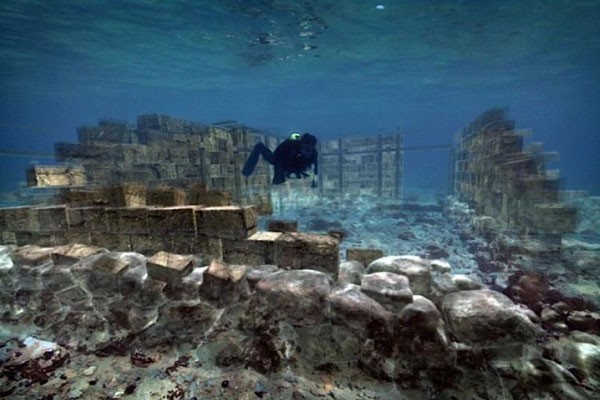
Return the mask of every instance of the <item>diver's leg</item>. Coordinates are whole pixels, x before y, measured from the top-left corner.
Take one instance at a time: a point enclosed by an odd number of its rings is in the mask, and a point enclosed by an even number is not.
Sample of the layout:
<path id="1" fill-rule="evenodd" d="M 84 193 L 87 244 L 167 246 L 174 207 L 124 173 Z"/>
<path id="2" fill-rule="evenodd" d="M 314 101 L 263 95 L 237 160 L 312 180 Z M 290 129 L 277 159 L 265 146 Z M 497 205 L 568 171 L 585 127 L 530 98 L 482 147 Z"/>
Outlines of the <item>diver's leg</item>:
<path id="1" fill-rule="evenodd" d="M 274 175 L 272 181 L 273 184 L 281 184 L 285 182 L 285 172 L 283 166 L 283 165 L 280 161 L 279 163 L 275 163 L 274 168 Z"/>
<path id="2" fill-rule="evenodd" d="M 262 155 L 265 160 L 271 164 L 273 163 L 273 154 L 261 141 L 254 146 L 253 150 L 246 161 L 242 170 L 242 174 L 245 176 L 250 176 L 253 172 L 255 168 L 258 161 L 260 155 Z"/>

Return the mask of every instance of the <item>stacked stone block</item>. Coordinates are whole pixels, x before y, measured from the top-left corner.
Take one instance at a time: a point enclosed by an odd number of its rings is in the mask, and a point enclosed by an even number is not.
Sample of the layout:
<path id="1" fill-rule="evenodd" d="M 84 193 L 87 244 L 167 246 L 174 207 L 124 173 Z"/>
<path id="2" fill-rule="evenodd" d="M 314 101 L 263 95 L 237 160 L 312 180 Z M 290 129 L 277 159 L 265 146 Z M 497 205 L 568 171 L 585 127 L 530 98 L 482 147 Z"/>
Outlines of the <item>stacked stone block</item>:
<path id="1" fill-rule="evenodd" d="M 3 244 L 57 246 L 75 243 L 100 247 L 116 251 L 132 251 L 148 255 L 161 251 L 175 254 L 200 255 L 208 259 L 214 259 L 247 265 L 275 264 L 287 269 L 317 268 L 330 273 L 337 273 L 339 258 L 339 243 L 329 236 L 301 233 L 257 232 L 257 215 L 255 206 L 222 206 L 218 207 L 188 206 L 165 207 L 153 206 L 122 207 L 104 206 L 73 207 L 61 205 L 48 207 L 20 207 L 0 209 L 0 231 Z M 157 275 L 162 271 L 161 267 L 156 267 Z"/>
<path id="2" fill-rule="evenodd" d="M 48 166 L 32 165 L 26 172 L 28 186 L 80 186 L 86 184 L 85 172 L 84 169 L 78 166 Z"/>
<path id="3" fill-rule="evenodd" d="M 97 185 L 132 183 L 143 183 L 150 186 L 157 186 L 166 181 L 183 188 L 199 182 L 211 191 L 231 192 L 233 200 L 240 204 L 256 204 L 260 211 L 270 212 L 271 208 L 269 195 L 270 177 L 270 168 L 260 163 L 251 179 L 242 177 L 240 172 L 244 161 L 254 143 L 260 140 L 270 145 L 277 144 L 275 138 L 240 124 L 216 125 L 204 125 L 161 114 L 139 115 L 136 127 L 125 122 L 107 119 L 100 120 L 97 126 L 86 126 L 77 128 L 79 143 L 55 143 L 55 157 L 57 161 L 79 165 L 83 180 L 74 182 L 63 180 L 49 180 L 44 176 L 54 168 L 57 175 L 60 171 L 54 167 L 43 167 L 49 170 L 32 169 L 29 174 L 30 186 L 56 185 L 60 186 Z"/>
<path id="4" fill-rule="evenodd" d="M 574 208 L 560 202 L 559 176 L 556 171 L 547 170 L 546 165 L 557 158 L 557 153 L 544 153 L 542 143 L 534 143 L 524 148 L 524 138 L 530 132 L 516 131 L 514 121 L 506 119 L 506 109 L 496 108 L 483 113 L 457 135 L 454 156 L 454 191 L 460 200 L 469 203 L 478 214 L 493 217 L 495 226 L 499 229 L 550 237 L 574 231 L 576 223 L 576 212 Z"/>
<path id="5" fill-rule="evenodd" d="M 390 198 L 402 198 L 403 150 L 403 137 L 399 134 L 389 136 L 381 136 L 323 141 L 320 146 L 320 182 L 321 192 L 328 195 L 337 195 L 341 193 L 368 193 Z"/>
<path id="6" fill-rule="evenodd" d="M 140 115 L 135 126 L 123 121 L 102 118 L 96 126 L 84 126 L 77 129 L 79 143 L 55 143 L 55 157 L 57 161 L 77 166 L 79 173 L 75 178 L 62 167 L 36 167 L 28 171 L 29 186 L 70 186 L 142 183 L 154 188 L 166 182 L 181 188 L 200 183 L 210 190 L 231 193 L 232 201 L 238 204 L 254 204 L 261 213 L 272 212 L 271 193 L 272 167 L 266 163 L 259 163 L 251 177 L 243 177 L 240 172 L 244 162 L 255 144 L 260 141 L 274 150 L 282 140 L 268 134 L 231 121 L 209 125 L 205 125 L 161 114 Z M 403 142 L 401 134 L 396 135 L 319 141 L 320 155 L 319 193 L 329 195 L 363 192 L 386 197 L 402 198 Z M 294 183 L 298 189 L 310 188 L 310 180 Z M 58 176 L 62 174 L 66 176 L 50 179 L 49 175 Z"/>

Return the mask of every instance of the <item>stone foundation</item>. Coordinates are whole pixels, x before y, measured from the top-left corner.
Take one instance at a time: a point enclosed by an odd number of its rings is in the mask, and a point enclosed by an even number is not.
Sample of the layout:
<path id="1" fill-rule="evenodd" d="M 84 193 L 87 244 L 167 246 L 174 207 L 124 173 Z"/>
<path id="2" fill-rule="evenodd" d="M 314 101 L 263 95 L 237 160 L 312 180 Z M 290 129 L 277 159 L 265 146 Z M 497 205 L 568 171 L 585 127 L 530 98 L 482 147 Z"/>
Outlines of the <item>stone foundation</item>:
<path id="1" fill-rule="evenodd" d="M 314 267 L 333 274 L 337 273 L 339 258 L 339 242 L 329 236 L 304 233 L 293 233 L 258 232 L 256 208 L 252 206 L 226 206 L 214 207 L 192 206 L 162 207 L 145 206 L 133 207 L 70 207 L 62 205 L 47 207 L 20 207 L 0 209 L 0 230 L 3 244 L 55 246 L 76 243 L 103 247 L 118 251 L 132 251 L 147 255 L 160 251 L 185 254 L 201 254 L 209 258 L 250 265 L 275 264 L 291 269 Z"/>

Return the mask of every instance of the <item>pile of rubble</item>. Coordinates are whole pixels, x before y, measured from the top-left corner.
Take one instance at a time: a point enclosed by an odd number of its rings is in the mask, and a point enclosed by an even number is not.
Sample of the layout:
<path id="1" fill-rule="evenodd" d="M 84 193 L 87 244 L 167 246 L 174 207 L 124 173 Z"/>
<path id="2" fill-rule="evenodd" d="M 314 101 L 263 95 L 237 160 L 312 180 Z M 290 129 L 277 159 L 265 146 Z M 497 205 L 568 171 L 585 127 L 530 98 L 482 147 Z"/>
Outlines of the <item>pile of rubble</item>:
<path id="1" fill-rule="evenodd" d="M 367 266 L 354 260 L 340 263 L 338 274 L 303 268 L 285 270 L 273 265 L 229 265 L 213 259 L 209 264 L 193 256 L 158 252 L 150 258 L 134 252 L 113 252 L 93 246 L 72 245 L 56 247 L 0 246 L 1 315 L 4 347 L 0 377 L 4 395 L 73 398 L 116 398 L 126 395 L 155 393 L 158 398 L 227 398 L 226 394 L 240 398 L 375 398 L 395 393 L 424 399 L 443 394 L 516 398 L 523 393 L 569 399 L 590 399 L 600 388 L 600 342 L 597 313 L 587 313 L 596 323 L 581 326 L 586 331 L 551 332 L 534 311 L 466 276 L 451 274 L 452 267 L 444 260 L 428 260 L 415 256 L 393 256 L 376 259 Z M 570 313 L 566 304 L 559 313 Z M 47 350 L 34 353 L 41 346 Z"/>

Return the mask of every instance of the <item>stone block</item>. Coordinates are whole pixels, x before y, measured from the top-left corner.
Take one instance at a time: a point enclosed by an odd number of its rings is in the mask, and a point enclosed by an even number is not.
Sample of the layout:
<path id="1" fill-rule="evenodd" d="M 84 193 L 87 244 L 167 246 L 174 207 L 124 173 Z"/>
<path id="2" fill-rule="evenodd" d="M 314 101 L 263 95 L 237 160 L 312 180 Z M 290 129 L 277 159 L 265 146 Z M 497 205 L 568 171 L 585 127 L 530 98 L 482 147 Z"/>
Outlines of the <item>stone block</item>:
<path id="1" fill-rule="evenodd" d="M 64 231 L 68 230 L 66 206 L 52 206 L 50 207 L 38 207 L 33 209 L 37 219 L 39 228 L 38 231 L 43 232 L 51 232 Z"/>
<path id="2" fill-rule="evenodd" d="M 137 207 L 146 205 L 146 187 L 142 184 L 124 184 L 122 185 L 112 186 L 105 189 L 107 191 L 110 204 L 114 207 Z"/>
<path id="3" fill-rule="evenodd" d="M 123 208 L 106 208 L 106 216 L 108 224 L 108 229 L 110 233 L 127 234 L 149 234 L 148 223 L 148 210 L 144 207 L 125 207 Z"/>
<path id="4" fill-rule="evenodd" d="M 181 255 L 160 251 L 147 260 L 147 265 L 146 265 L 148 274 L 152 279 L 159 280 L 164 282 L 173 283 L 180 281 L 185 276 L 191 272 L 194 266 L 193 257 L 186 255 Z"/>
<path id="5" fill-rule="evenodd" d="M 83 284 L 86 290 L 90 292 L 95 297 L 100 297 L 109 298 L 118 294 L 120 286 L 119 283 L 135 261 L 125 255 L 106 253 L 86 258 L 72 267 L 71 271 L 77 281 Z M 131 285 L 130 282 L 123 282 L 123 287 L 139 289 L 135 285 Z M 135 293 L 129 293 L 131 297 Z"/>
<path id="6" fill-rule="evenodd" d="M 9 231 L 0 231 L 0 242 L 4 245 L 15 245 L 17 244 L 17 240 L 15 234 L 15 232 Z"/>
<path id="7" fill-rule="evenodd" d="M 197 164 L 197 160 L 194 161 L 190 160 L 190 164 L 176 164 L 176 176 L 179 178 L 189 178 L 200 179 L 204 176 L 204 172 L 203 167 L 199 164 Z M 190 157 L 197 157 L 193 153 Z"/>
<path id="8" fill-rule="evenodd" d="M 232 204 L 232 196 L 230 192 L 222 191 L 207 191 L 205 192 L 199 191 L 193 193 L 193 197 L 189 201 L 190 204 L 200 204 L 213 207 L 220 206 L 226 206 Z"/>
<path id="9" fill-rule="evenodd" d="M 138 234 L 130 236 L 131 250 L 132 251 L 148 256 L 152 255 L 161 250 L 168 251 L 173 251 L 173 235 L 149 234 Z"/>
<path id="10" fill-rule="evenodd" d="M 91 244 L 90 237 L 90 233 L 88 232 L 64 232 L 64 234 L 63 235 L 67 242 L 71 244 L 80 244 L 89 245 Z"/>
<path id="11" fill-rule="evenodd" d="M 67 162 L 78 161 L 83 159 L 88 160 L 95 160 L 96 162 L 107 161 L 110 159 L 110 155 L 103 146 L 87 144 L 76 144 L 59 142 L 54 144 L 55 157 L 56 161 L 63 162 Z"/>
<path id="12" fill-rule="evenodd" d="M 267 264 L 273 264 L 275 261 L 275 241 L 283 234 L 280 232 L 257 232 L 245 240 L 224 240 L 223 245 L 223 258 L 225 262 L 236 264 L 242 264 L 252 266 L 257 266 Z"/>
<path id="13" fill-rule="evenodd" d="M 131 251 L 131 240 L 130 235 L 122 234 L 101 233 L 95 232 L 90 232 L 90 244 L 96 246 L 105 248 L 111 251 Z"/>
<path id="14" fill-rule="evenodd" d="M 68 208 L 66 209 L 69 225 L 69 231 L 73 233 L 81 232 L 106 232 L 109 230 L 107 217 L 105 207 L 81 207 L 79 208 Z"/>
<path id="15" fill-rule="evenodd" d="M 1 229 L 11 231 L 37 231 L 39 227 L 36 217 L 36 215 L 33 211 L 32 207 L 26 206 L 20 207 L 12 207 L 0 209 L 0 212 L 3 216 L 3 221 L 4 225 Z"/>
<path id="16" fill-rule="evenodd" d="M 137 125 L 138 129 L 143 130 L 148 129 L 171 133 L 185 133 L 189 124 L 187 121 L 167 115 L 159 114 L 150 114 L 148 115 L 141 115 L 137 117 Z"/>
<path id="17" fill-rule="evenodd" d="M 43 247 L 36 245 L 25 245 L 16 250 L 14 253 L 10 254 L 11 259 L 18 265 L 23 265 L 36 266 L 48 263 L 52 261 L 52 252 L 55 250 L 51 247 Z"/>
<path id="18" fill-rule="evenodd" d="M 215 238 L 202 235 L 197 235 L 192 243 L 192 248 L 189 254 L 204 255 L 217 260 L 223 260 L 223 240 L 219 238 Z"/>
<path id="19" fill-rule="evenodd" d="M 275 232 L 298 232 L 298 225 L 297 221 L 291 220 L 272 220 L 268 222 L 268 231 Z"/>
<path id="20" fill-rule="evenodd" d="M 103 120 L 99 122 L 98 126 L 82 126 L 77 128 L 78 139 L 79 143 L 107 142 L 112 143 L 131 143 L 134 135 L 134 133 L 130 126 L 125 122 L 109 120 Z"/>
<path id="21" fill-rule="evenodd" d="M 346 260 L 349 261 L 353 260 L 361 262 L 363 265 L 367 266 L 373 261 L 379 258 L 383 257 L 383 251 L 378 249 L 351 248 L 346 249 Z"/>
<path id="22" fill-rule="evenodd" d="M 192 234 L 196 234 L 195 211 L 198 207 L 190 206 L 178 206 L 174 207 L 156 207 L 148 208 L 147 212 L 148 226 L 149 232 L 155 235 L 160 234 L 181 233 Z"/>
<path id="23" fill-rule="evenodd" d="M 220 238 L 233 239 L 244 239 L 256 232 L 257 218 L 255 207 L 251 206 L 237 207 L 239 206 L 224 206 L 220 207 L 208 207 L 195 209 L 197 233 L 203 235 Z"/>
<path id="24" fill-rule="evenodd" d="M 92 259 L 90 259 L 89 269 L 100 273 L 109 274 L 119 277 L 122 276 L 130 265 L 130 262 L 126 258 L 122 257 L 116 257 L 109 253 L 103 253 Z"/>
<path id="25" fill-rule="evenodd" d="M 33 244 L 41 246 L 53 246 L 56 244 L 55 239 L 55 234 L 50 232 L 32 232 L 18 231 L 15 232 L 16 244 L 22 246 Z"/>
<path id="26" fill-rule="evenodd" d="M 558 234 L 571 233 L 575 231 L 577 224 L 577 210 L 576 208 L 563 203 L 548 203 L 544 204 L 536 204 L 531 211 L 531 220 L 530 224 L 533 232 L 552 233 Z"/>
<path id="27" fill-rule="evenodd" d="M 247 267 L 242 265 L 228 265 L 216 260 L 212 260 L 210 266 L 204 271 L 202 284 L 199 291 L 200 296 L 216 305 L 218 307 L 228 306 L 236 303 L 249 294 L 249 286 L 245 276 Z"/>
<path id="28" fill-rule="evenodd" d="M 62 191 L 61 196 L 62 202 L 70 207 L 106 206 L 110 204 L 109 192 L 101 189 L 92 190 L 88 189 L 67 189 Z"/>
<path id="29" fill-rule="evenodd" d="M 52 253 L 52 259 L 55 265 L 59 264 L 64 265 L 71 265 L 82 259 L 102 252 L 108 251 L 99 247 L 82 244 L 70 244 L 56 247 Z"/>
<path id="30" fill-rule="evenodd" d="M 159 188 L 155 189 L 149 189 L 147 193 L 147 197 L 146 202 L 147 205 L 168 206 L 181 206 L 186 205 L 186 194 L 183 189 L 175 188 Z"/>
<path id="31" fill-rule="evenodd" d="M 73 166 L 69 167 L 61 166 L 51 166 L 33 165 L 26 171 L 27 179 L 27 183 L 29 187 L 69 186 L 80 186 L 86 184 L 86 178 L 84 169 L 80 166 Z"/>
<path id="32" fill-rule="evenodd" d="M 275 256 L 274 263 L 281 268 L 290 269 L 312 269 L 337 275 L 339 266 L 339 244 L 337 240 L 327 235 L 323 235 L 302 233 L 283 233 L 275 242 Z"/>

